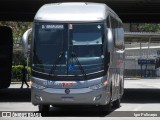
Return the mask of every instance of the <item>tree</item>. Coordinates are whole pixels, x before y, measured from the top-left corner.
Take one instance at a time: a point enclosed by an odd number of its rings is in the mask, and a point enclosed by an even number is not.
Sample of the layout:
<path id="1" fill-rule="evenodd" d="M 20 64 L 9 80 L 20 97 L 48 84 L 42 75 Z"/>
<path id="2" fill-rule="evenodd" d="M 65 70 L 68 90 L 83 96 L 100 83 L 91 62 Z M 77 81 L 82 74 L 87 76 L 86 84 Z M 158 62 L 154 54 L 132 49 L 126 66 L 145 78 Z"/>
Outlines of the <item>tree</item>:
<path id="1" fill-rule="evenodd" d="M 22 47 L 22 36 L 25 31 L 30 28 L 31 28 L 32 24 L 31 22 L 16 22 L 8 21 L 10 22 L 6 21 L 2 21 L 1 23 L 0 21 L 0 26 L 7 26 L 11 28 L 12 29 L 13 37 L 13 49 L 14 47 L 13 52 L 14 50 L 13 55 L 13 64 L 15 65 L 19 64 L 23 64 L 25 60 L 23 56 Z"/>
<path id="2" fill-rule="evenodd" d="M 144 32 L 160 32 L 160 24 L 155 24 L 151 23 L 153 24 L 145 23 L 141 23 L 143 24 L 139 24 L 138 27 L 139 31 Z"/>
<path id="3" fill-rule="evenodd" d="M 27 29 L 31 28 L 32 24 L 31 22 L 14 22 L 10 21 L 12 22 L 3 21 L 1 23 L 0 21 L 0 26 L 7 26 L 11 27 L 13 32 L 13 36 L 14 44 L 20 44 L 21 43 L 21 39 L 23 34 Z"/>

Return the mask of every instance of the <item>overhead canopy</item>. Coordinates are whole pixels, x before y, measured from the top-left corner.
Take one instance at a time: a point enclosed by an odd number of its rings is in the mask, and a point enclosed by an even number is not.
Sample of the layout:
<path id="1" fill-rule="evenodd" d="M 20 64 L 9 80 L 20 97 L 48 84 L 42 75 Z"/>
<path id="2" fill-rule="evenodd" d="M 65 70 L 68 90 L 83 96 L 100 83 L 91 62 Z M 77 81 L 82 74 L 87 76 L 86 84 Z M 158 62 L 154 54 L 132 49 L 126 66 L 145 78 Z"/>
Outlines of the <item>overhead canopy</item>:
<path id="1" fill-rule="evenodd" d="M 87 2 L 98 2 L 105 3 L 109 6 L 119 15 L 123 22 L 159 22 L 160 20 L 160 1 L 158 0 L 84 0 Z M 80 0 L 0 0 L 0 20 L 3 21 L 32 21 L 37 11 L 42 5 L 47 3 L 64 2 L 71 2 L 69 1 L 75 2 L 82 1 Z"/>
<path id="2" fill-rule="evenodd" d="M 130 50 L 133 52 L 129 52 L 127 53 L 126 51 L 126 56 L 128 56 L 135 59 L 136 57 L 136 55 L 139 57 L 137 58 L 149 58 L 150 55 L 150 58 L 154 58 L 157 57 L 157 52 L 160 48 L 160 33 L 150 32 L 125 32 L 124 37 L 125 35 L 125 50 Z M 144 50 L 147 49 L 147 51 Z M 142 50 L 143 48 L 143 52 Z M 136 54 L 138 54 L 140 55 L 138 55 Z M 138 51 L 135 51 L 136 50 Z"/>

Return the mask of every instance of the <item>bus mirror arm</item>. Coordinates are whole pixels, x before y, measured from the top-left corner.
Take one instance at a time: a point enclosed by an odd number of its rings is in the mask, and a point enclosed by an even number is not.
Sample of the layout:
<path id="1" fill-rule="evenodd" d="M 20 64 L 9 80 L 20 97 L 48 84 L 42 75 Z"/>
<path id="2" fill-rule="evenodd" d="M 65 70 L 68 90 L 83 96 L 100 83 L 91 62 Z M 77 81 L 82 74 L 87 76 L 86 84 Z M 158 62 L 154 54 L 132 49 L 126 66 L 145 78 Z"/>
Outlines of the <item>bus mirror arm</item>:
<path id="1" fill-rule="evenodd" d="M 107 39 L 108 43 L 107 44 L 108 52 L 112 52 L 113 50 L 113 37 L 112 30 L 113 29 L 109 28 L 107 30 L 107 37 L 108 41 Z"/>
<path id="2" fill-rule="evenodd" d="M 22 39 L 22 44 L 24 55 L 25 59 L 27 57 L 28 53 L 28 38 L 31 32 L 32 32 L 32 28 L 29 29 L 23 34 Z"/>

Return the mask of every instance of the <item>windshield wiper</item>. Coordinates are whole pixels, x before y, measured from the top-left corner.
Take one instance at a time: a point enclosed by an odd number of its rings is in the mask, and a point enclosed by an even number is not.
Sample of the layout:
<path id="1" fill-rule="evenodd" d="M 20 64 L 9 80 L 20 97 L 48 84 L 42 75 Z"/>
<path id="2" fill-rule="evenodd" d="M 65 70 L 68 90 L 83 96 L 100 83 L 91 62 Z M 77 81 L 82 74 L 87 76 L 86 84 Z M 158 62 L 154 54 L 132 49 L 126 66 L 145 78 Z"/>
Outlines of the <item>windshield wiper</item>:
<path id="1" fill-rule="evenodd" d="M 64 51 L 61 51 L 53 66 L 50 71 L 49 75 L 54 75 L 55 71 L 57 67 L 57 64 L 61 61 L 63 54 L 64 56 Z"/>
<path id="2" fill-rule="evenodd" d="M 74 58 L 80 70 L 83 75 L 84 79 L 88 80 L 87 79 L 87 76 L 83 68 L 78 59 L 78 58 L 74 52 L 72 52 L 71 55 L 72 58 Z"/>

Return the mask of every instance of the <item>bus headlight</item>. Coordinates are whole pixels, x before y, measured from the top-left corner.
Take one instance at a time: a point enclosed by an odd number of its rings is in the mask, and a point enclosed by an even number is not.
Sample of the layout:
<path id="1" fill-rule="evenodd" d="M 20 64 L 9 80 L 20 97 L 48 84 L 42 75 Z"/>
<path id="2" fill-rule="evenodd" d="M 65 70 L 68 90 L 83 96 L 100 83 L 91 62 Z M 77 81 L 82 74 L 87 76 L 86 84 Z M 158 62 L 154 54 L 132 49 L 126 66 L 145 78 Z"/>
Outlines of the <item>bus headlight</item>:
<path id="1" fill-rule="evenodd" d="M 105 86 L 109 83 L 108 82 L 107 80 L 103 82 L 104 87 Z"/>
<path id="2" fill-rule="evenodd" d="M 95 90 L 103 87 L 107 85 L 108 84 L 107 80 L 99 84 L 92 86 L 89 87 L 90 89 Z"/>
<path id="3" fill-rule="evenodd" d="M 39 89 L 44 89 L 47 88 L 43 86 L 32 82 L 32 87 Z"/>

